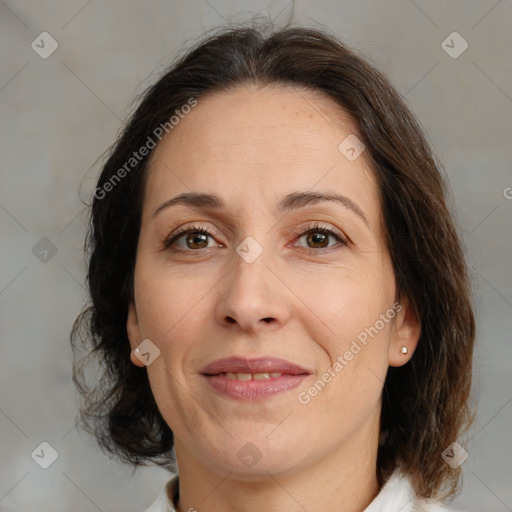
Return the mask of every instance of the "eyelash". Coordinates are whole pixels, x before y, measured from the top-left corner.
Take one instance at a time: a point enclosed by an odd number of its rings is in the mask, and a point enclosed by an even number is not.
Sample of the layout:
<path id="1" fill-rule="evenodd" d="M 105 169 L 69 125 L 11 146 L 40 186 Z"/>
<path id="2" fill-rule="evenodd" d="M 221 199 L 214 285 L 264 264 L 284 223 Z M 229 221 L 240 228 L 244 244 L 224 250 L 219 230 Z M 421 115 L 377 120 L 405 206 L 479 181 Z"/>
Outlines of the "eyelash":
<path id="1" fill-rule="evenodd" d="M 162 249 L 163 250 L 167 249 L 180 237 L 187 234 L 194 233 L 205 234 L 203 235 L 211 236 L 210 232 L 204 228 L 200 226 L 191 226 L 193 227 L 183 229 L 181 228 L 164 239 Z"/>
<path id="2" fill-rule="evenodd" d="M 334 238 L 337 242 L 339 243 L 335 245 L 317 249 L 308 247 L 303 247 L 301 248 L 309 252 L 311 254 L 317 254 L 320 252 L 330 252 L 337 249 L 337 245 L 344 247 L 348 246 L 347 240 L 330 228 L 316 221 L 314 224 L 308 226 L 307 228 L 296 231 L 294 231 L 299 239 L 310 233 L 320 232 Z"/>
<path id="3" fill-rule="evenodd" d="M 174 244 L 176 240 L 185 235 L 192 233 L 204 234 L 210 237 L 213 235 L 208 230 L 200 226 L 193 226 L 188 228 L 180 229 L 167 237 L 163 241 L 162 250 L 166 250 Z M 306 229 L 296 232 L 299 239 L 312 232 L 320 232 L 333 237 L 341 246 L 347 246 L 348 242 L 337 233 L 331 229 L 318 223 L 313 224 Z M 316 249 L 314 248 L 308 248 L 304 247 L 303 249 L 309 250 L 311 254 L 317 254 L 322 250 L 332 250 L 334 246 Z M 200 250 L 189 249 L 183 251 L 198 252 Z"/>

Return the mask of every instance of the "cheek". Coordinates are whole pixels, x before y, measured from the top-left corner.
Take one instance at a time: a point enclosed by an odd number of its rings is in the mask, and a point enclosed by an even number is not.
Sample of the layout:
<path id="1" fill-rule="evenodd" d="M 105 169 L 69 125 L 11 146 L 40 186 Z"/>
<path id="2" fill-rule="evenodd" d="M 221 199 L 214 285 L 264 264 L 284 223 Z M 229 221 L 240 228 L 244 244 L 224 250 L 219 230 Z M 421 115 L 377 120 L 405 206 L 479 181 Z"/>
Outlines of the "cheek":
<path id="1" fill-rule="evenodd" d="M 207 305 L 209 301 L 209 294 L 215 293 L 215 280 L 210 282 L 211 276 L 197 276 L 193 279 L 180 277 L 179 273 L 172 269 L 165 269 L 158 272 L 141 272 L 135 276 L 135 292 L 140 326 L 144 336 L 150 339 L 164 350 L 168 350 L 173 345 L 180 345 L 180 341 L 190 339 L 190 335 L 202 327 L 207 314 Z"/>
<path id="2" fill-rule="evenodd" d="M 195 401 L 190 399 L 190 392 L 187 388 L 189 354 L 194 341 L 200 339 L 201 331 L 204 337 L 204 320 L 206 313 L 205 309 L 208 299 L 201 287 L 185 286 L 173 271 L 153 275 L 149 272 L 136 275 L 136 294 L 139 323 L 142 336 L 151 340 L 160 349 L 160 355 L 147 369 L 151 390 L 162 416 L 176 435 L 186 438 L 192 425 L 201 424 L 201 415 L 196 404 L 204 402 L 200 396 L 195 396 Z"/>
<path id="3" fill-rule="evenodd" d="M 329 353 L 336 352 L 336 356 L 346 350 L 351 341 L 357 337 L 364 329 L 374 325 L 379 319 L 381 314 L 385 313 L 392 305 L 393 289 L 386 285 L 381 269 L 373 269 L 368 265 L 365 270 L 354 268 L 343 268 L 331 269 L 313 274 L 302 275 L 296 281 L 296 294 L 306 307 L 304 313 L 310 317 L 307 323 L 310 329 L 317 330 L 323 335 L 318 337 L 312 336 L 316 340 L 328 340 L 327 345 L 319 341 Z"/>
<path id="4" fill-rule="evenodd" d="M 340 417 L 340 422 L 349 410 L 358 418 L 363 418 L 378 402 L 387 371 L 387 351 L 392 319 L 394 315 L 393 307 L 394 287 L 389 285 L 387 277 L 383 275 L 382 271 L 377 264 L 374 270 L 368 265 L 365 270 L 343 269 L 323 275 L 308 276 L 300 281 L 297 295 L 304 299 L 302 323 L 307 328 L 309 337 L 317 343 L 321 365 L 317 369 L 320 382 L 316 387 L 323 396 L 318 401 L 318 406 L 336 406 L 328 413 Z M 387 314 L 386 321 L 381 320 L 381 315 Z M 318 391 L 311 390 L 313 395 Z"/>

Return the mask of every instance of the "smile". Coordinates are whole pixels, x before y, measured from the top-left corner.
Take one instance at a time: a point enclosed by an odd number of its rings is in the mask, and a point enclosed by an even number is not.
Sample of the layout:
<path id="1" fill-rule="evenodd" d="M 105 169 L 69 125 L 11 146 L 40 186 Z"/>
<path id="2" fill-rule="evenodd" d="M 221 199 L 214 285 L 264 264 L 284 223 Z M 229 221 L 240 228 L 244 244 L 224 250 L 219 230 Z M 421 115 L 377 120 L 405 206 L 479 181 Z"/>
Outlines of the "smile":
<path id="1" fill-rule="evenodd" d="M 257 401 L 266 399 L 293 389 L 300 385 L 310 374 L 307 370 L 295 364 L 285 360 L 271 357 L 265 357 L 252 359 L 241 357 L 232 357 L 214 361 L 201 370 L 201 374 L 215 392 L 229 398 L 244 401 Z"/>

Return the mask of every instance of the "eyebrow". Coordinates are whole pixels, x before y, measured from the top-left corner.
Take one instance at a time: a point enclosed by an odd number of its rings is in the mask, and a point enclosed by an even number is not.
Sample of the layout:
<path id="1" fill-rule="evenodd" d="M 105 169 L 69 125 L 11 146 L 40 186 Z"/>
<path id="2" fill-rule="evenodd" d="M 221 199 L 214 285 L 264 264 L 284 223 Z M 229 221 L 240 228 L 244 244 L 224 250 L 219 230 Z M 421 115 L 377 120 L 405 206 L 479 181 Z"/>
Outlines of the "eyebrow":
<path id="1" fill-rule="evenodd" d="M 365 223 L 369 228 L 369 223 L 367 217 L 361 208 L 357 204 L 347 197 L 339 194 L 334 194 L 314 192 L 295 192 L 289 194 L 282 199 L 277 207 L 278 211 L 283 212 L 290 211 L 321 202 L 332 202 L 340 204 L 358 215 Z M 156 217 L 161 211 L 171 206 L 179 204 L 196 208 L 219 210 L 225 206 L 221 198 L 215 194 L 190 192 L 178 195 L 162 203 L 153 213 L 152 218 Z"/>
<path id="2" fill-rule="evenodd" d="M 334 202 L 340 204 L 358 215 L 365 223 L 369 228 L 369 223 L 367 217 L 361 208 L 353 201 L 347 197 L 339 194 L 333 194 L 314 192 L 296 192 L 289 194 L 279 203 L 278 208 L 279 211 L 289 211 L 320 202 Z"/>

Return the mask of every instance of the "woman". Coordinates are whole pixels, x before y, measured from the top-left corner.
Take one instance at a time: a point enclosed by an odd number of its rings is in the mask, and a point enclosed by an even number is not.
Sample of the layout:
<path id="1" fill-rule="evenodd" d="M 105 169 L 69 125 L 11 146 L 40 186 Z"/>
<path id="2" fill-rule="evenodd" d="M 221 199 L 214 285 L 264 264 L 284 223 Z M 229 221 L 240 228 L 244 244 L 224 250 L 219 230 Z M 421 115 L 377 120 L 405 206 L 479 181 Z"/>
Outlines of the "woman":
<path id="1" fill-rule="evenodd" d="M 193 48 L 148 91 L 109 156 L 94 192 L 88 248 L 91 252 L 88 276 L 92 305 L 78 318 L 71 336 L 76 348 L 82 324 L 105 368 L 103 378 L 92 391 L 83 382 L 83 368 L 77 364 L 74 379 L 86 399 L 81 416 L 104 448 L 135 465 L 151 461 L 174 470 L 174 449 L 179 476 L 172 478 L 150 511 L 244 511 L 257 510 L 374 512 L 388 510 L 441 510 L 442 501 L 456 493 L 465 451 L 456 441 L 472 419 L 468 405 L 475 328 L 465 260 L 446 201 L 444 181 L 417 122 L 385 77 L 353 52 L 325 33 L 301 28 L 288 28 L 268 33 L 264 29 L 244 28 L 224 31 Z"/>

